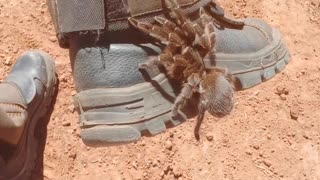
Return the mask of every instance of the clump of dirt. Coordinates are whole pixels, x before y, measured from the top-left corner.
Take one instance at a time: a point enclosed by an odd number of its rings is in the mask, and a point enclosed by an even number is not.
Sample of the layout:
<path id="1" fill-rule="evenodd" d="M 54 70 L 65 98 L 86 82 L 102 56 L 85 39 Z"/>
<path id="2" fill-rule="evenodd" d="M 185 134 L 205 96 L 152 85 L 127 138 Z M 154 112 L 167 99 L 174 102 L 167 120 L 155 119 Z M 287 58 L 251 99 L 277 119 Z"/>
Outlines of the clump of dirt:
<path id="1" fill-rule="evenodd" d="M 51 119 L 48 126 L 47 138 L 43 158 L 43 168 L 38 168 L 33 175 L 34 179 L 131 179 L 287 179 L 320 179 L 320 100 L 320 58 L 320 0 L 297 1 L 293 0 L 282 1 L 278 0 L 260 1 L 254 0 L 220 1 L 229 16 L 235 16 L 240 18 L 251 17 L 261 18 L 280 30 L 292 54 L 292 60 L 283 72 L 278 74 L 275 78 L 253 88 L 237 93 L 237 104 L 232 114 L 217 121 L 208 115 L 204 121 L 201 132 L 202 139 L 198 142 L 193 138 L 194 119 L 154 137 L 143 137 L 141 141 L 133 144 L 101 148 L 91 148 L 84 145 L 79 137 L 79 131 L 78 116 L 72 105 L 72 98 L 75 94 L 70 64 L 67 51 L 58 47 L 53 26 L 44 0 L 32 1 L 13 0 L 9 1 L 0 0 L 0 79 L 4 78 L 19 55 L 29 49 L 38 49 L 46 51 L 56 59 L 56 65 L 60 81 L 59 92 Z"/>

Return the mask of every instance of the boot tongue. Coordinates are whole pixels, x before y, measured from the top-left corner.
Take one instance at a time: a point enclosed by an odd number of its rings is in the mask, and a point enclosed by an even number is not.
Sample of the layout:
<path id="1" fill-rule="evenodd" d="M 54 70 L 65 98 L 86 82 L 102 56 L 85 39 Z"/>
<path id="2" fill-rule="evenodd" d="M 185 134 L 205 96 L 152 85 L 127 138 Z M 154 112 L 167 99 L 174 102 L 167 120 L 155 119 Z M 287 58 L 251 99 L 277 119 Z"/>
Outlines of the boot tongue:
<path id="1" fill-rule="evenodd" d="M 0 127 L 5 128 L 11 128 L 18 127 L 22 126 L 25 122 L 26 118 L 27 118 L 26 105 L 25 101 L 21 94 L 20 90 L 16 85 L 9 83 L 1 83 L 0 86 L 0 118 L 1 116 L 0 123 Z"/>

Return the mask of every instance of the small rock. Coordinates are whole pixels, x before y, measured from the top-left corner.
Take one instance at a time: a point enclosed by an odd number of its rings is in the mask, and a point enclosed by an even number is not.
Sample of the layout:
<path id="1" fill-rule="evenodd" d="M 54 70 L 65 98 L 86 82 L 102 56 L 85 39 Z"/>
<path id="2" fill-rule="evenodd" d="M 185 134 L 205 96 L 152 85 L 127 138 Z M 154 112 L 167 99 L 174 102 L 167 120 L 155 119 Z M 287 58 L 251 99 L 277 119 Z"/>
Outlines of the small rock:
<path id="1" fill-rule="evenodd" d="M 285 94 L 281 94 L 279 95 L 281 100 L 285 101 L 287 99 Z"/>
<path id="2" fill-rule="evenodd" d="M 17 47 L 13 49 L 13 53 L 18 53 L 19 49 L 18 47 Z"/>
<path id="3" fill-rule="evenodd" d="M 72 92 L 71 90 L 71 95 L 74 96 L 78 93 L 74 90 Z"/>
<path id="4" fill-rule="evenodd" d="M 62 74 L 60 77 L 61 82 L 67 82 L 68 80 L 67 76 L 65 75 L 67 74 Z"/>
<path id="5" fill-rule="evenodd" d="M 259 150 L 261 148 L 257 145 L 253 145 L 253 148 L 257 150 Z"/>
<path id="6" fill-rule="evenodd" d="M 255 96 L 259 95 L 260 91 L 256 91 L 252 94 Z"/>
<path id="7" fill-rule="evenodd" d="M 7 66 L 11 65 L 12 64 L 11 59 L 9 56 L 8 59 L 7 57 L 4 64 Z"/>
<path id="8" fill-rule="evenodd" d="M 76 153 L 71 153 L 70 155 L 69 153 L 69 158 L 75 159 L 77 155 Z"/>
<path id="9" fill-rule="evenodd" d="M 147 172 L 144 172 L 143 175 L 144 178 L 147 178 L 148 175 Z"/>
<path id="10" fill-rule="evenodd" d="M 172 170 L 175 178 L 178 178 L 182 176 L 183 175 L 183 171 L 182 173 L 181 169 L 177 168 L 173 168 L 173 170 Z"/>
<path id="11" fill-rule="evenodd" d="M 308 140 L 310 138 L 306 135 L 303 135 L 304 138 Z"/>
<path id="12" fill-rule="evenodd" d="M 169 165 L 167 165 L 164 170 L 164 173 L 167 174 L 168 174 L 168 172 L 172 170 L 171 166 Z"/>
<path id="13" fill-rule="evenodd" d="M 69 105 L 68 107 L 69 111 L 73 113 L 75 109 L 74 105 Z"/>
<path id="14" fill-rule="evenodd" d="M 70 122 L 66 122 L 66 121 L 61 124 L 66 127 L 68 126 L 71 126 L 71 123 Z"/>
<path id="15" fill-rule="evenodd" d="M 207 134 L 206 136 L 207 140 L 211 142 L 213 139 L 213 135 L 211 134 Z"/>
<path id="16" fill-rule="evenodd" d="M 248 155 L 252 155 L 252 152 L 249 150 L 248 149 L 245 153 Z"/>
<path id="17" fill-rule="evenodd" d="M 169 135 L 170 138 L 173 138 L 174 137 L 174 133 L 170 132 Z"/>
<path id="18" fill-rule="evenodd" d="M 133 168 L 137 170 L 138 166 L 138 162 L 137 161 L 133 161 L 132 164 Z"/>
<path id="19" fill-rule="evenodd" d="M 172 142 L 168 140 L 168 141 L 165 142 L 165 145 L 166 149 L 171 151 L 173 146 Z"/>
<path id="20" fill-rule="evenodd" d="M 52 42 L 56 42 L 57 40 L 58 39 L 54 36 L 52 36 L 48 39 Z"/>
<path id="21" fill-rule="evenodd" d="M 263 158 L 264 157 L 265 157 L 263 153 L 261 153 L 260 151 L 259 156 Z"/>
<path id="22" fill-rule="evenodd" d="M 275 93 L 279 95 L 284 94 L 284 95 L 288 95 L 289 94 L 289 90 L 287 89 L 285 88 L 287 87 L 279 86 L 276 88 L 276 92 Z"/>
<path id="23" fill-rule="evenodd" d="M 299 116 L 299 108 L 296 106 L 292 106 L 290 109 L 290 116 L 292 120 L 297 120 Z"/>
<path id="24" fill-rule="evenodd" d="M 267 139 L 271 140 L 269 139 L 271 139 L 271 135 L 269 133 L 267 136 Z"/>

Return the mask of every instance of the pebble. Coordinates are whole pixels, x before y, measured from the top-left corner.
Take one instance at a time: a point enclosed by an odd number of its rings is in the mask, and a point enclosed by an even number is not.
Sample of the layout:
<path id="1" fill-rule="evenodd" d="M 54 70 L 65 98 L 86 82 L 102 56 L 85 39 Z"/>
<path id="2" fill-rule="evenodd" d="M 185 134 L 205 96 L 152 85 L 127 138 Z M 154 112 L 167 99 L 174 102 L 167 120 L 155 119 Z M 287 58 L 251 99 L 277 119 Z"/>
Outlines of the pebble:
<path id="1" fill-rule="evenodd" d="M 70 155 L 69 153 L 69 158 L 75 159 L 77 155 L 76 153 L 71 153 Z"/>
<path id="2" fill-rule="evenodd" d="M 7 57 L 4 64 L 7 66 L 11 65 L 12 64 L 11 59 L 9 56 L 8 59 Z"/>
<path id="3" fill-rule="evenodd" d="M 279 85 L 276 89 L 276 90 L 275 94 L 282 95 L 280 94 L 288 95 L 289 93 L 289 91 L 286 87 L 280 86 Z"/>
<path id="4" fill-rule="evenodd" d="M 133 168 L 137 170 L 138 166 L 138 162 L 137 161 L 133 161 L 132 164 Z"/>
<path id="5" fill-rule="evenodd" d="M 267 136 L 267 139 L 271 140 L 269 139 L 271 139 L 271 135 L 269 133 Z"/>
<path id="6" fill-rule="evenodd" d="M 257 150 L 259 150 L 261 148 L 257 145 L 253 145 L 253 148 Z"/>
<path id="7" fill-rule="evenodd" d="M 303 135 L 304 138 L 308 140 L 309 138 L 310 140 L 309 136 L 305 135 Z"/>
<path id="8" fill-rule="evenodd" d="M 168 141 L 165 142 L 165 145 L 166 149 L 171 151 L 173 146 L 172 142 L 168 140 Z"/>
<path id="9" fill-rule="evenodd" d="M 71 95 L 74 96 L 78 93 L 74 90 L 72 92 L 71 90 Z"/>
<path id="10" fill-rule="evenodd" d="M 68 108 L 71 113 L 73 113 L 75 109 L 74 105 L 69 105 Z"/>
<path id="11" fill-rule="evenodd" d="M 290 109 L 290 116 L 292 120 L 297 120 L 299 116 L 299 110 L 297 106 L 292 106 Z"/>
<path id="12" fill-rule="evenodd" d="M 57 40 L 58 39 L 54 36 L 52 36 L 48 39 L 52 42 L 56 42 Z"/>
<path id="13" fill-rule="evenodd" d="M 252 155 L 252 152 L 249 150 L 248 149 L 245 153 L 248 155 Z"/>
<path id="14" fill-rule="evenodd" d="M 182 176 L 183 174 L 180 169 L 176 168 L 175 168 L 172 170 L 175 178 L 178 178 Z"/>
<path id="15" fill-rule="evenodd" d="M 67 82 L 68 81 L 68 77 L 67 79 L 66 74 L 62 74 L 60 77 L 60 80 L 63 82 Z"/>
<path id="16" fill-rule="evenodd" d="M 70 122 L 66 122 L 66 121 L 61 124 L 66 127 L 68 126 L 71 126 L 71 123 Z"/>
<path id="17" fill-rule="evenodd" d="M 163 171 L 165 174 L 169 174 L 167 173 L 172 170 L 171 166 L 169 165 L 167 165 Z"/>
<path id="18" fill-rule="evenodd" d="M 170 138 L 173 138 L 174 137 L 174 133 L 170 132 L 169 135 Z"/>
<path id="19" fill-rule="evenodd" d="M 152 161 L 152 165 L 153 167 L 157 167 L 158 166 L 158 162 L 156 161 Z"/>
<path id="20" fill-rule="evenodd" d="M 207 134 L 206 136 L 207 140 L 211 142 L 213 139 L 213 135 L 211 134 Z"/>
<path id="21" fill-rule="evenodd" d="M 285 94 L 281 94 L 279 95 L 281 100 L 285 101 L 287 99 Z"/>

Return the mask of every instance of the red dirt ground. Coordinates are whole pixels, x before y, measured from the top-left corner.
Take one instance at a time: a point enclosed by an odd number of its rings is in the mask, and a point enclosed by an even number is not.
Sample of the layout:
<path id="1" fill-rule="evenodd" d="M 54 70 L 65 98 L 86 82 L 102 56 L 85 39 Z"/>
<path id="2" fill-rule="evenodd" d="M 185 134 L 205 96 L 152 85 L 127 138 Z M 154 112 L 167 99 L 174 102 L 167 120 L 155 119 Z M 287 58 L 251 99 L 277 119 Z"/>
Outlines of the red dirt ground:
<path id="1" fill-rule="evenodd" d="M 197 180 L 212 179 L 299 179 L 313 180 L 320 179 L 320 37 L 320 0 L 252 0 L 220 1 L 228 14 L 239 18 L 248 17 L 256 17 L 261 18 L 280 30 L 292 54 L 292 60 L 283 72 L 279 73 L 276 77 L 258 86 L 237 93 L 237 103 L 232 114 L 218 121 L 207 114 L 201 130 L 201 141 L 197 143 L 193 136 L 194 119 L 154 137 L 143 137 L 138 143 L 104 148 L 90 148 L 85 146 L 79 137 L 78 115 L 74 110 L 72 97 L 75 93 L 68 56 L 68 51 L 60 48 L 56 40 L 54 29 L 44 0 L 0 0 L 0 79 L 4 78 L 19 55 L 29 49 L 38 49 L 48 52 L 56 59 L 57 72 L 60 80 L 59 92 L 50 121 L 48 125 L 47 136 L 43 157 L 40 161 L 44 165 L 39 165 L 33 174 L 33 179 L 43 179 L 62 180 L 77 179 L 82 180 L 93 179 L 193 179 Z"/>

